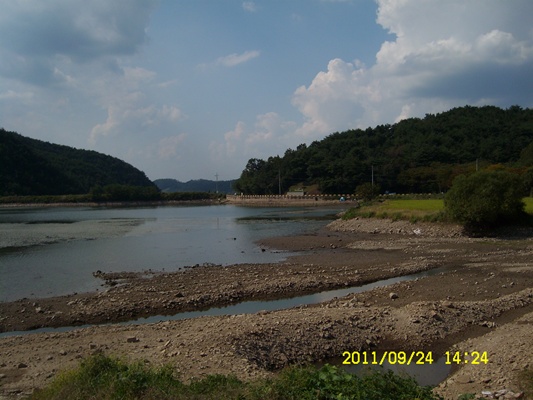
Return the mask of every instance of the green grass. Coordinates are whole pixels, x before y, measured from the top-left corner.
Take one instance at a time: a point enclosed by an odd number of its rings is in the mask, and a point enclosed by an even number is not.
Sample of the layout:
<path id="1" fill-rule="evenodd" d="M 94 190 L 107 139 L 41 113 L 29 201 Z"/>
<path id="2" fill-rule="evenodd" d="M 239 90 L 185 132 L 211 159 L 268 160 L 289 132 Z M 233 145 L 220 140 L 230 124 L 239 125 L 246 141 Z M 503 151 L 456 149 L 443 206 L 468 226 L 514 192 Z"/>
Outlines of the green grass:
<path id="1" fill-rule="evenodd" d="M 265 400 L 358 399 L 375 400 L 440 399 L 433 394 L 430 387 L 420 387 L 412 377 L 397 375 L 391 372 L 375 371 L 358 376 L 350 374 L 334 366 L 326 365 L 319 369 L 312 367 L 293 367 L 282 371 L 272 378 L 245 382 L 231 376 L 219 375 L 212 375 L 186 383 L 181 382 L 170 366 L 157 369 L 151 368 L 140 362 L 130 364 L 104 355 L 95 355 L 83 361 L 76 369 L 59 374 L 45 389 L 36 390 L 30 398 L 42 400 L 63 399 L 119 399 L 123 400 L 136 399 L 216 399 Z"/>
<path id="2" fill-rule="evenodd" d="M 383 201 L 370 203 L 356 209 L 354 208 L 347 211 L 342 219 L 351 219 L 357 217 L 367 218 L 371 217 L 380 218 L 388 218 L 394 220 L 408 220 L 412 222 L 424 221 L 431 222 L 436 222 L 445 220 L 444 207 L 444 201 L 441 199 L 391 199 Z"/>
<path id="3" fill-rule="evenodd" d="M 344 214 L 343 219 L 351 219 L 356 217 L 367 218 L 388 218 L 394 220 L 408 220 L 412 222 L 424 221 L 429 222 L 447 222 L 446 218 L 443 199 L 389 199 L 382 201 L 376 201 L 371 203 L 365 204 L 358 208 L 353 208 L 349 210 Z M 527 197 L 523 199 L 525 204 L 525 211 L 533 217 L 533 197 Z"/>
<path id="4" fill-rule="evenodd" d="M 533 197 L 527 197 L 523 199 L 523 200 L 525 204 L 525 210 L 527 214 L 533 215 Z"/>
<path id="5" fill-rule="evenodd" d="M 386 208 L 393 210 L 410 211 L 439 212 L 444 210 L 444 199 L 418 199 L 416 200 L 390 200 L 386 201 Z"/>

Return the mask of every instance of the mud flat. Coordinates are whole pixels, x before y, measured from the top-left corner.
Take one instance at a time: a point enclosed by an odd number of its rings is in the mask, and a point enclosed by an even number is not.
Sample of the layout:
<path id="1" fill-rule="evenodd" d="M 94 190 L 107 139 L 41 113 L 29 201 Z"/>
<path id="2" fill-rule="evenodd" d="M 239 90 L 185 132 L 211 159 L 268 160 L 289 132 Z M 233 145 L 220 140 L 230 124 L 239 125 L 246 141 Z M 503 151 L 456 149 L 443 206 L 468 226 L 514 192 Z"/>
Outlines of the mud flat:
<path id="1" fill-rule="evenodd" d="M 455 399 L 459 393 L 506 390 L 521 393 L 519 372 L 533 367 L 533 236 L 528 231 L 491 238 L 471 238 L 463 236 L 459 228 L 452 226 L 416 225 L 405 222 L 400 225 L 384 220 L 353 220 L 348 222 L 336 221 L 316 234 L 265 240 L 261 244 L 266 251 L 293 250 L 303 253 L 278 264 L 241 264 L 224 267 L 211 265 L 188 268 L 183 272 L 112 273 L 95 271 L 105 286 L 105 291 L 44 299 L 25 299 L 0 305 L 0 331 L 7 332 L 37 328 L 93 324 L 97 326 L 64 331 L 0 337 L 0 394 L 14 396 L 44 385 L 61 370 L 74 366 L 84 357 L 98 351 L 132 360 L 142 359 L 154 365 L 172 364 L 185 379 L 212 373 L 231 373 L 246 379 L 270 374 L 289 364 L 316 362 L 340 357 L 344 351 L 433 351 L 435 359 L 449 351 L 487 352 L 489 363 L 476 365 L 463 364 L 454 366 L 451 374 L 436 390 L 447 399 Z M 312 305 L 283 310 L 228 316 L 213 316 L 148 324 L 103 325 L 151 315 L 170 314 L 251 300 L 267 300 L 353 286 L 439 267 L 440 273 Z"/>

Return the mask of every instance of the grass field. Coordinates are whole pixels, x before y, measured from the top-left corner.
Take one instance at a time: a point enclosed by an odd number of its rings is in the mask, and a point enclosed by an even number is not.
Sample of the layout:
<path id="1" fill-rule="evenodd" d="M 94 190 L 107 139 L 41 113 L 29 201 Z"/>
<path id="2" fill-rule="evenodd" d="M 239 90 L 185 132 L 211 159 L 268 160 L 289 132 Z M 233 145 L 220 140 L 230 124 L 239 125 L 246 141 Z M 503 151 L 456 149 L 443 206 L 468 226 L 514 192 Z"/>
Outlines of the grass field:
<path id="1" fill-rule="evenodd" d="M 351 209 L 345 214 L 344 219 L 350 219 L 358 216 L 363 217 L 389 218 L 395 220 L 409 220 L 413 222 L 422 221 L 435 222 L 442 221 L 446 221 L 444 209 L 444 199 L 391 199 L 369 204 L 357 209 Z M 524 200 L 526 212 L 533 216 L 533 197 L 526 197 Z"/>
<path id="2" fill-rule="evenodd" d="M 345 214 L 344 219 L 350 219 L 358 216 L 363 217 L 389 218 L 393 220 L 409 220 L 413 222 L 422 221 L 428 221 L 435 222 L 444 220 L 444 203 L 442 199 L 391 199 L 386 201 L 377 202 L 355 209 L 351 209 Z"/>
<path id="3" fill-rule="evenodd" d="M 410 211 L 433 212 L 439 212 L 444 210 L 444 203 L 443 199 L 416 199 L 414 200 L 388 200 L 384 202 L 385 208 L 391 211 Z"/>

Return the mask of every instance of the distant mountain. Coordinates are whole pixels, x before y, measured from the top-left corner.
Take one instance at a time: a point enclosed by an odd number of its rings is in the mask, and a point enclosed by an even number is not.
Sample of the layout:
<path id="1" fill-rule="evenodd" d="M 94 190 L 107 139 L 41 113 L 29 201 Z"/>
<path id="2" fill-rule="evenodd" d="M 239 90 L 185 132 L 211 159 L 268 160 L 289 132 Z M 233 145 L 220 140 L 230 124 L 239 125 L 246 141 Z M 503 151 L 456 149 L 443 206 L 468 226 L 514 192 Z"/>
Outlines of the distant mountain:
<path id="1" fill-rule="evenodd" d="M 163 192 L 169 193 L 176 192 L 209 192 L 214 193 L 218 190 L 219 193 L 224 193 L 228 194 L 234 192 L 233 185 L 235 180 L 217 181 L 201 179 L 197 180 L 190 180 L 186 182 L 182 182 L 175 179 L 158 179 L 153 182 Z"/>
<path id="2" fill-rule="evenodd" d="M 46 142 L 25 137 L 17 133 L 0 129 L 0 195 L 45 195 L 84 194 L 89 192 L 93 187 L 115 184 L 149 187 L 154 185 L 143 172 L 129 164 L 117 158 L 93 151 L 76 149 L 71 147 Z"/>

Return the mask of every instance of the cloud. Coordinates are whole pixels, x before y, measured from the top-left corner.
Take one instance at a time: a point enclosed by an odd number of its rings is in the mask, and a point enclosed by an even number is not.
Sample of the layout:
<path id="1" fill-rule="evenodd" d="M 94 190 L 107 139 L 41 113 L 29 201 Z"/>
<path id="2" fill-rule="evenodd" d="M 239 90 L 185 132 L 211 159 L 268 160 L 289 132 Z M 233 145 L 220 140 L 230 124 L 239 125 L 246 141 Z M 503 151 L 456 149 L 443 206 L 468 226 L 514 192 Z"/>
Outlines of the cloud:
<path id="1" fill-rule="evenodd" d="M 255 58 L 260 56 L 260 51 L 253 50 L 251 51 L 247 51 L 241 54 L 234 53 L 226 56 L 220 57 L 211 64 L 207 63 L 200 64 L 199 66 L 201 69 L 205 69 L 211 66 L 233 67 L 238 65 L 249 61 Z"/>
<path id="2" fill-rule="evenodd" d="M 161 82 L 156 85 L 159 88 L 166 88 L 171 87 L 179 83 L 180 82 L 176 79 L 172 79 L 174 80 L 164 81 L 166 82 Z"/>
<path id="3" fill-rule="evenodd" d="M 212 141 L 209 146 L 212 157 L 219 160 L 230 158 L 237 156 L 252 157 L 262 157 L 266 154 L 283 153 L 289 147 L 294 147 L 298 144 L 294 141 L 299 139 L 294 137 L 293 133 L 296 128 L 296 123 L 290 121 L 286 121 L 278 114 L 274 112 L 268 112 L 268 113 L 257 115 L 254 123 L 250 128 L 244 121 L 239 121 L 233 130 L 226 132 L 224 135 L 223 143 Z"/>
<path id="4" fill-rule="evenodd" d="M 134 134 L 142 134 L 156 129 L 161 133 L 175 131 L 178 123 L 187 118 L 181 109 L 174 105 L 164 104 L 160 105 L 148 103 L 143 91 L 147 84 L 156 79 L 156 74 L 152 71 L 142 68 L 133 68 L 127 67 L 122 70 L 122 74 L 118 75 L 113 74 L 103 75 L 94 80 L 90 86 L 93 91 L 90 96 L 99 98 L 102 108 L 108 112 L 106 120 L 93 126 L 90 132 L 89 143 L 95 145 L 100 138 L 110 136 L 124 136 Z"/>
<path id="5" fill-rule="evenodd" d="M 158 145 L 158 152 L 159 158 L 163 159 L 167 159 L 172 158 L 176 156 L 178 152 L 178 148 L 185 139 L 187 135 L 184 133 L 175 136 L 167 137 L 160 139 Z"/>
<path id="6" fill-rule="evenodd" d="M 174 106 L 170 106 L 166 105 L 159 107 L 152 105 L 144 107 L 136 107 L 133 100 L 137 97 L 134 93 L 130 98 L 125 101 L 122 105 L 114 104 L 107 106 L 107 118 L 105 122 L 95 125 L 90 132 L 89 142 L 93 145 L 97 142 L 99 138 L 112 135 L 127 135 L 133 133 L 140 133 L 149 131 L 154 128 L 169 125 L 174 125 L 185 116 L 180 109 Z"/>
<path id="7" fill-rule="evenodd" d="M 256 50 L 251 51 L 247 51 L 241 54 L 234 53 L 223 57 L 218 58 L 214 64 L 221 65 L 227 67 L 232 67 L 249 61 L 254 58 L 259 57 L 260 52 Z"/>
<path id="8" fill-rule="evenodd" d="M 533 1 L 523 0 L 511 3 L 494 0 L 477 0 L 466 2 L 459 0 L 439 1 L 417 0 L 378 0 L 377 22 L 396 36 L 395 40 L 384 42 L 377 53 L 375 65 L 367 67 L 357 61 L 331 60 L 325 71 L 319 72 L 308 86 L 299 87 L 293 94 L 292 102 L 304 116 L 305 121 L 297 130 L 298 134 L 312 139 L 333 131 L 359 127 L 363 128 L 385 121 L 393 122 L 403 118 L 423 115 L 466 103 L 476 105 L 486 102 L 502 106 L 514 104 L 532 106 L 530 94 L 533 89 L 533 34 L 529 16 L 533 14 Z"/>
<path id="9" fill-rule="evenodd" d="M 1 92 L 0 95 L 0 100 L 10 100 L 8 101 L 16 100 L 20 100 L 25 101 L 30 100 L 34 97 L 34 93 L 32 92 L 24 91 L 26 92 L 16 92 L 12 90 L 7 90 L 9 91 Z"/>
<path id="10" fill-rule="evenodd" d="M 13 78 L 36 85 L 48 85 L 52 83 L 62 83 L 63 77 L 54 73 L 57 69 L 62 70 L 71 63 L 88 63 L 107 58 L 135 54 L 147 40 L 146 31 L 150 14 L 156 5 L 154 0 L 134 0 L 126 2 L 111 2 L 103 0 L 88 1 L 80 0 L 52 0 L 44 2 L 37 0 L 18 1 L 2 1 L 2 12 L 0 16 L 0 74 L 9 78 Z"/>
<path id="11" fill-rule="evenodd" d="M 258 8 L 256 4 L 252 1 L 244 1 L 242 4 L 243 9 L 248 12 L 252 12 L 253 13 L 258 11 Z"/>

